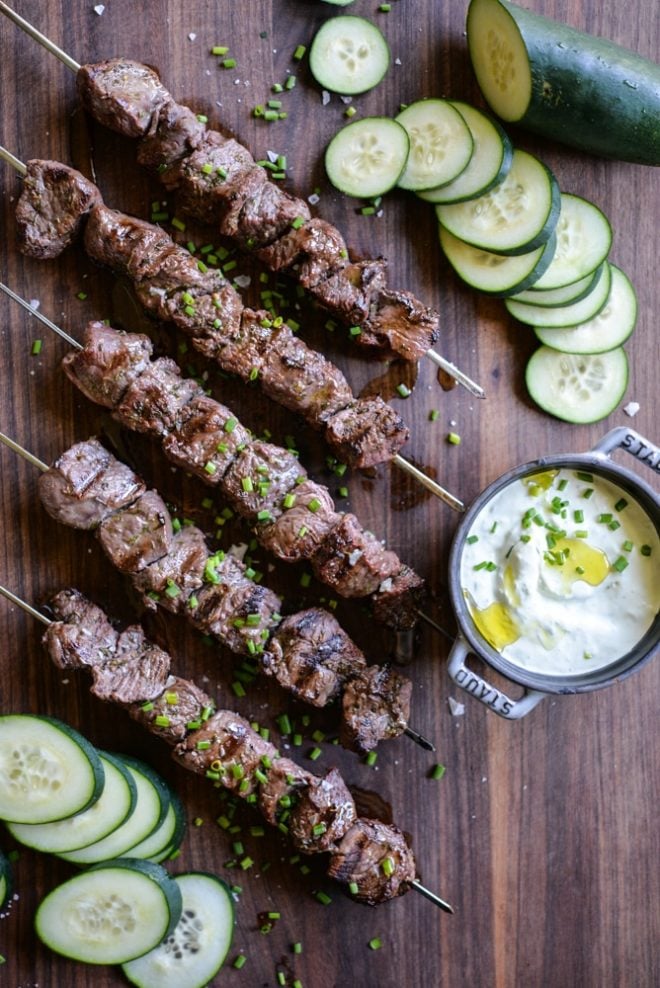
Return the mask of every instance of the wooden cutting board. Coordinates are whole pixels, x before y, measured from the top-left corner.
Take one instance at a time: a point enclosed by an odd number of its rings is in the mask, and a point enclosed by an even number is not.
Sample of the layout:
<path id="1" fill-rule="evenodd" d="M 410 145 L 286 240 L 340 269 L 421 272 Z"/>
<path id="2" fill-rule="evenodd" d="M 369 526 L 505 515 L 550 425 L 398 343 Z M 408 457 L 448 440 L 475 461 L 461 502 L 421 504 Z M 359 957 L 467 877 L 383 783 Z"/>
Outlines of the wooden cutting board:
<path id="1" fill-rule="evenodd" d="M 414 893 L 373 910 L 352 903 L 324 875 L 324 863 L 311 859 L 304 875 L 282 836 L 250 837 L 249 827 L 261 821 L 247 810 L 238 814 L 252 869 L 231 869 L 232 839 L 215 821 L 223 806 L 217 792 L 170 762 L 167 751 L 133 724 L 89 697 L 86 681 L 54 670 L 40 647 L 40 625 L 0 600 L 0 712 L 33 711 L 64 718 L 102 748 L 141 755 L 159 769 L 184 800 L 190 827 L 175 869 L 211 869 L 240 887 L 234 944 L 218 984 L 276 986 L 278 970 L 307 988 L 400 988 L 471 985 L 480 988 L 649 988 L 660 983 L 658 885 L 658 662 L 610 690 L 546 700 L 521 723 L 507 723 L 451 685 L 445 670 L 449 641 L 422 624 L 414 643 L 412 724 L 438 746 L 432 756 L 405 738 L 381 745 L 375 767 L 325 741 L 318 762 L 309 762 L 313 731 L 334 732 L 332 712 L 314 715 L 294 756 L 317 771 L 337 764 L 351 786 L 377 793 L 412 840 L 423 882 L 453 902 L 451 918 Z M 483 403 L 460 388 L 444 391 L 429 360 L 421 363 L 412 397 L 401 400 L 395 386 L 412 382 L 409 368 L 373 363 L 351 349 L 346 331 L 326 332 L 324 314 L 302 309 L 305 337 L 343 367 L 357 393 L 377 381 L 412 428 L 408 456 L 468 504 L 498 474 L 540 455 L 586 450 L 612 426 L 632 423 L 620 406 L 609 419 L 591 427 L 571 426 L 543 415 L 526 396 L 522 372 L 535 344 L 531 333 L 508 317 L 500 301 L 486 299 L 458 284 L 440 253 L 434 211 L 410 194 L 389 194 L 378 215 L 365 216 L 329 186 L 322 167 L 323 146 L 345 121 L 345 106 L 335 95 L 326 106 L 306 64 L 293 64 L 291 56 L 336 9 L 318 0 L 170 2 L 15 0 L 15 8 L 82 63 L 121 54 L 157 65 L 170 92 L 248 145 L 258 158 L 270 150 L 287 155 L 287 188 L 305 197 L 318 190 L 318 214 L 340 226 L 351 246 L 363 256 L 387 255 L 392 284 L 413 290 L 443 313 L 440 350 L 487 389 Z M 112 426 L 108 416 L 72 390 L 58 368 L 67 346 L 3 297 L 0 301 L 0 428 L 47 462 L 92 433 L 104 437 L 205 530 L 215 533 L 214 513 L 201 505 L 209 491 L 171 468 L 154 447 Z M 0 140 L 18 156 L 60 159 L 95 177 L 108 204 L 145 217 L 165 196 L 136 165 L 134 146 L 91 124 L 77 108 L 73 74 L 0 16 Z M 451 636 L 455 627 L 446 594 L 448 550 L 459 516 L 391 467 L 339 480 L 326 470 L 326 448 L 294 417 L 211 367 L 207 386 L 258 433 L 268 428 L 277 442 L 292 434 L 309 471 L 336 491 L 345 484 L 350 496 L 338 499 L 427 579 L 433 595 L 427 611 Z M 633 426 L 658 441 L 659 186 L 657 169 L 598 160 L 511 129 L 515 143 L 539 155 L 556 172 L 561 188 L 594 199 L 613 222 L 612 259 L 632 276 L 639 298 L 639 324 L 627 347 L 632 372 L 626 399 L 640 404 Z M 125 623 L 139 615 L 125 581 L 108 566 L 92 536 L 55 527 L 38 504 L 35 469 L 4 448 L 0 452 L 0 580 L 34 604 L 61 587 L 76 586 Z M 377 0 L 357 0 L 348 11 L 377 21 L 389 40 L 394 61 L 382 85 L 354 101 L 359 114 L 391 114 L 418 97 L 447 95 L 483 105 L 466 55 L 465 1 L 393 0 L 390 14 L 379 12 Z M 3 165 L 1 279 L 76 337 L 90 318 L 108 318 L 127 329 L 148 327 L 160 347 L 200 373 L 205 369 L 171 332 L 147 324 L 126 287 L 75 249 L 46 264 L 26 259 L 14 247 L 14 206 L 21 180 Z M 55 860 L 20 849 L 14 868 L 17 897 L 0 923 L 3 985 L 107 988 L 124 983 L 119 970 L 87 968 L 54 956 L 34 938 L 33 918 L 38 901 L 72 871 Z M 231 693 L 233 659 L 172 619 L 148 619 L 147 630 L 171 651 L 177 669 L 273 732 L 283 711 L 300 724 L 304 709 L 259 681 L 241 699 Z M 626 5 L 532 0 L 532 9 L 613 39 L 651 58 L 660 50 L 658 5 L 636 0 Z M 375 662 L 390 656 L 394 643 L 354 602 L 336 609 L 341 621 Z M 325 588 L 300 585 L 306 567 L 272 567 L 264 553 L 256 553 L 267 580 L 293 607 L 317 603 Z M 251 113 L 292 70 L 297 86 L 282 97 L 289 117 L 269 125 Z M 236 68 L 224 71 L 209 51 L 213 45 L 228 45 Z M 228 524 L 219 534 L 224 547 L 245 539 L 245 530 Z M 258 271 L 239 259 L 238 270 L 254 278 L 246 297 L 258 297 Z M 269 935 L 259 932 L 261 912 L 282 913 Z M 441 781 L 428 778 L 436 761 L 447 767 Z M 463 716 L 451 716 L 450 697 L 464 703 Z M 248 958 L 240 972 L 230 965 L 240 953 Z M 17 845 L 3 832 L 0 845 L 10 852 Z M 317 889 L 332 896 L 329 906 L 315 900 Z M 446 443 L 449 431 L 461 434 L 459 447 Z M 44 340 L 40 354 L 30 354 L 35 339 Z"/>

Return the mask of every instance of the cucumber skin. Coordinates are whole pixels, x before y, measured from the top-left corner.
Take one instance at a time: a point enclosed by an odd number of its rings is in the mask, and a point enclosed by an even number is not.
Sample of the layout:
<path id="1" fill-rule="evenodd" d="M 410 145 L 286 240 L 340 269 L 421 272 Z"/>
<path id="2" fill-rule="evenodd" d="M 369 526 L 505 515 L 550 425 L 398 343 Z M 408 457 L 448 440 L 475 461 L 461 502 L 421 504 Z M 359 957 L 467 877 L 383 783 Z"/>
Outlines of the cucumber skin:
<path id="1" fill-rule="evenodd" d="M 0 909 L 3 908 L 8 901 L 13 891 L 13 879 L 11 866 L 8 857 L 0 850 Z M 4 880 L 4 895 L 3 892 L 2 883 Z"/>
<path id="2" fill-rule="evenodd" d="M 528 54 L 532 80 L 531 100 L 526 111 L 516 124 L 537 134 L 602 157 L 650 165 L 660 165 L 660 66 L 608 40 L 593 36 L 524 9 L 505 0 L 494 0 L 508 12 L 518 27 Z M 466 28 L 470 35 L 470 9 Z"/>

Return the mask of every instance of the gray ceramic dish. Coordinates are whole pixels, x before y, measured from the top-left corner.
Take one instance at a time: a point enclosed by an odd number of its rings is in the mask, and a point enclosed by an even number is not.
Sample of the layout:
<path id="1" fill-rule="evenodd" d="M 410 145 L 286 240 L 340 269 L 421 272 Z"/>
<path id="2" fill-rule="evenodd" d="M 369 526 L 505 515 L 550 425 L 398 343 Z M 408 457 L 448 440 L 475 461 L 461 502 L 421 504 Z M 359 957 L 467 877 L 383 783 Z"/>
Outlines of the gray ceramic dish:
<path id="1" fill-rule="evenodd" d="M 660 639 L 660 613 L 656 614 L 653 624 L 633 648 L 610 665 L 582 675 L 570 677 L 532 672 L 510 662 L 485 641 L 473 624 L 461 587 L 460 575 L 462 554 L 466 538 L 476 518 L 488 501 L 508 485 L 527 475 L 562 467 L 595 473 L 619 486 L 641 505 L 660 534 L 660 497 L 633 472 L 612 462 L 610 454 L 621 447 L 660 476 L 660 449 L 633 430 L 622 427 L 610 431 L 590 452 L 545 457 L 518 467 L 501 476 L 476 498 L 462 520 L 453 540 L 449 561 L 450 595 L 459 627 L 459 633 L 450 652 L 448 668 L 449 675 L 456 684 L 503 717 L 516 720 L 526 714 L 548 694 L 572 694 L 596 690 L 616 683 L 640 668 L 656 652 Z M 511 681 L 525 688 L 520 699 L 512 699 L 467 667 L 467 657 L 473 654 Z"/>

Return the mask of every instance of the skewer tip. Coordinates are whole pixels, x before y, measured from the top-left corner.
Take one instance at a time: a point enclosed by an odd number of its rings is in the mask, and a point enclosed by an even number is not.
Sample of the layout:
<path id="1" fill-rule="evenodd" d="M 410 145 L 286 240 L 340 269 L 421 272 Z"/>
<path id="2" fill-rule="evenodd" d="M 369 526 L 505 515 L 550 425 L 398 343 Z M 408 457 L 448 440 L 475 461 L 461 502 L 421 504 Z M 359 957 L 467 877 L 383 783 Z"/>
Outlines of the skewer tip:
<path id="1" fill-rule="evenodd" d="M 445 912 L 454 915 L 454 910 L 452 906 L 435 893 L 429 890 L 416 879 L 411 882 L 413 889 L 433 903 Z"/>
<path id="2" fill-rule="evenodd" d="M 422 748 L 430 752 L 435 752 L 436 750 L 435 746 L 433 743 L 410 727 L 406 727 L 404 731 L 405 734 Z"/>

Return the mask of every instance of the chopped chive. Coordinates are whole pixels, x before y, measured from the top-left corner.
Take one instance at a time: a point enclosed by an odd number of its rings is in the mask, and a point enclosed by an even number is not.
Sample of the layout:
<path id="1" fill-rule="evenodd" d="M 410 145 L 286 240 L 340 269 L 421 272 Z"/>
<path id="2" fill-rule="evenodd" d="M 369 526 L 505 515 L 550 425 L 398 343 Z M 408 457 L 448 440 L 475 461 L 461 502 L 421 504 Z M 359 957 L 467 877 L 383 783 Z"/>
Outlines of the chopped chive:
<path id="1" fill-rule="evenodd" d="M 236 958 L 233 963 L 233 967 L 240 970 L 246 962 L 247 958 L 245 954 L 239 954 Z"/>
<path id="2" fill-rule="evenodd" d="M 218 64 L 224 69 L 232 69 L 236 67 L 236 59 L 232 58 L 225 58 Z"/>
<path id="3" fill-rule="evenodd" d="M 243 477 L 241 481 L 242 488 L 244 492 L 249 493 L 253 492 L 254 488 L 252 480 L 249 476 L 247 477 Z"/>
<path id="4" fill-rule="evenodd" d="M 594 493 L 594 489 L 592 488 L 587 488 L 583 491 L 581 496 L 585 499 L 590 499 Z"/>
<path id="5" fill-rule="evenodd" d="M 614 519 L 609 523 L 608 528 L 613 531 L 614 531 L 620 528 L 622 524 L 616 519 Z"/>
<path id="6" fill-rule="evenodd" d="M 344 116 L 350 119 L 357 113 L 355 106 L 347 106 L 344 112 Z"/>
<path id="7" fill-rule="evenodd" d="M 31 349 L 32 356 L 39 355 L 42 349 L 42 339 L 37 339 L 33 341 Z"/>
<path id="8" fill-rule="evenodd" d="M 479 537 L 476 535 L 472 535 L 468 537 L 467 536 L 466 542 L 471 545 L 479 541 Z"/>
<path id="9" fill-rule="evenodd" d="M 597 516 L 597 521 L 602 524 L 609 524 L 612 520 L 612 515 L 609 513 L 602 513 Z"/>
<path id="10" fill-rule="evenodd" d="M 290 74 L 286 79 L 284 84 L 284 88 L 289 91 L 295 87 L 296 83 L 296 75 Z"/>
<path id="11" fill-rule="evenodd" d="M 397 391 L 401 398 L 405 398 L 409 397 L 412 393 L 410 389 L 405 383 L 400 383 L 397 387 Z"/>
<path id="12" fill-rule="evenodd" d="M 310 586 L 311 581 L 311 575 L 307 573 L 303 573 L 300 578 L 300 585 L 305 588 Z M 307 530 L 305 528 L 305 533 Z"/>
<path id="13" fill-rule="evenodd" d="M 228 419 L 225 423 L 223 428 L 226 433 L 232 433 L 238 425 L 238 420 L 232 417 Z"/>
<path id="14" fill-rule="evenodd" d="M 322 750 L 318 747 L 314 747 L 310 752 L 308 756 L 313 761 L 317 760 L 321 756 Z"/>
<path id="15" fill-rule="evenodd" d="M 325 905 L 329 905 L 332 901 L 331 897 L 326 893 L 322 891 L 315 892 L 315 897 L 321 904 Z"/>
<path id="16" fill-rule="evenodd" d="M 381 3 L 378 8 L 379 12 L 388 13 L 391 11 L 391 4 L 389 3 Z"/>
<path id="17" fill-rule="evenodd" d="M 617 512 L 624 510 L 628 506 L 628 502 L 625 498 L 621 498 L 615 503 L 614 507 Z"/>
<path id="18" fill-rule="evenodd" d="M 461 437 L 457 433 L 451 432 L 447 435 L 447 440 L 449 444 L 455 445 L 459 445 L 461 442 Z"/>
<path id="19" fill-rule="evenodd" d="M 227 54 L 230 49 L 226 46 L 213 46 L 211 49 L 211 54 L 219 56 L 223 56 Z"/>
<path id="20" fill-rule="evenodd" d="M 300 44 L 296 48 L 293 54 L 293 60 L 299 61 L 303 58 L 307 50 L 305 45 Z"/>
<path id="21" fill-rule="evenodd" d="M 577 471 L 576 475 L 579 480 L 589 483 L 593 483 L 593 475 L 588 472 L 583 472 Z"/>
<path id="22" fill-rule="evenodd" d="M 283 503 L 283 507 L 286 509 L 292 508 L 296 502 L 296 495 L 291 493 L 284 496 Z"/>
<path id="23" fill-rule="evenodd" d="M 430 774 L 430 778 L 434 780 L 438 780 L 442 778 L 446 771 L 446 766 L 442 764 L 438 763 L 432 769 Z"/>
<path id="24" fill-rule="evenodd" d="M 434 409 L 430 411 L 429 416 L 429 421 L 430 421 L 434 422 L 438 420 L 440 414 L 438 410 Z"/>
<path id="25" fill-rule="evenodd" d="M 581 566 L 576 566 L 575 571 L 579 576 L 584 575 L 585 571 L 585 569 Z"/>
<path id="26" fill-rule="evenodd" d="M 584 520 L 584 512 L 580 509 L 573 511 L 573 518 L 576 523 L 582 523 Z"/>
<path id="27" fill-rule="evenodd" d="M 281 733 L 284 735 L 290 735 L 292 731 L 292 728 L 290 720 L 287 714 L 282 714 L 277 718 L 277 722 Z"/>
<path id="28" fill-rule="evenodd" d="M 379 938 L 372 938 L 368 943 L 369 948 L 372 950 L 379 950 L 382 946 L 382 940 Z"/>
<path id="29" fill-rule="evenodd" d="M 361 335 L 362 329 L 358 326 L 353 325 L 349 329 L 349 334 L 352 336 L 357 336 Z"/>
<path id="30" fill-rule="evenodd" d="M 612 566 L 613 570 L 622 573 L 629 564 L 628 560 L 624 556 L 619 556 Z"/>
<path id="31" fill-rule="evenodd" d="M 319 499 L 313 498 L 307 505 L 308 510 L 312 512 L 312 513 L 316 513 L 321 507 L 321 503 Z"/>
<path id="32" fill-rule="evenodd" d="M 302 954 L 302 944 L 299 942 L 295 942 L 297 943 L 292 944 L 292 950 L 294 954 Z"/>
<path id="33" fill-rule="evenodd" d="M 577 538 L 584 539 L 588 537 L 588 531 L 586 530 L 576 530 L 573 537 Z"/>
<path id="34" fill-rule="evenodd" d="M 181 232 L 185 231 L 186 225 L 184 221 L 179 218 L 175 216 L 171 219 L 171 224 L 173 227 Z"/>
<path id="35" fill-rule="evenodd" d="M 353 881 L 349 883 L 349 891 L 354 895 L 358 894 L 359 890 L 359 887 L 357 882 Z"/>
<path id="36" fill-rule="evenodd" d="M 558 483 L 557 488 L 559 491 L 563 491 L 567 488 L 568 480 L 564 478 Z"/>
<path id="37" fill-rule="evenodd" d="M 640 549 L 640 554 L 646 557 L 651 556 L 652 550 L 651 546 L 647 544 L 643 544 Z"/>
<path id="38" fill-rule="evenodd" d="M 632 551 L 634 547 L 633 543 L 629 540 L 625 540 L 627 541 L 624 541 L 623 546 L 624 551 L 628 552 Z"/>
<path id="39" fill-rule="evenodd" d="M 395 870 L 393 861 L 391 857 L 386 857 L 381 863 L 381 869 L 383 873 L 386 877 L 391 877 Z"/>

